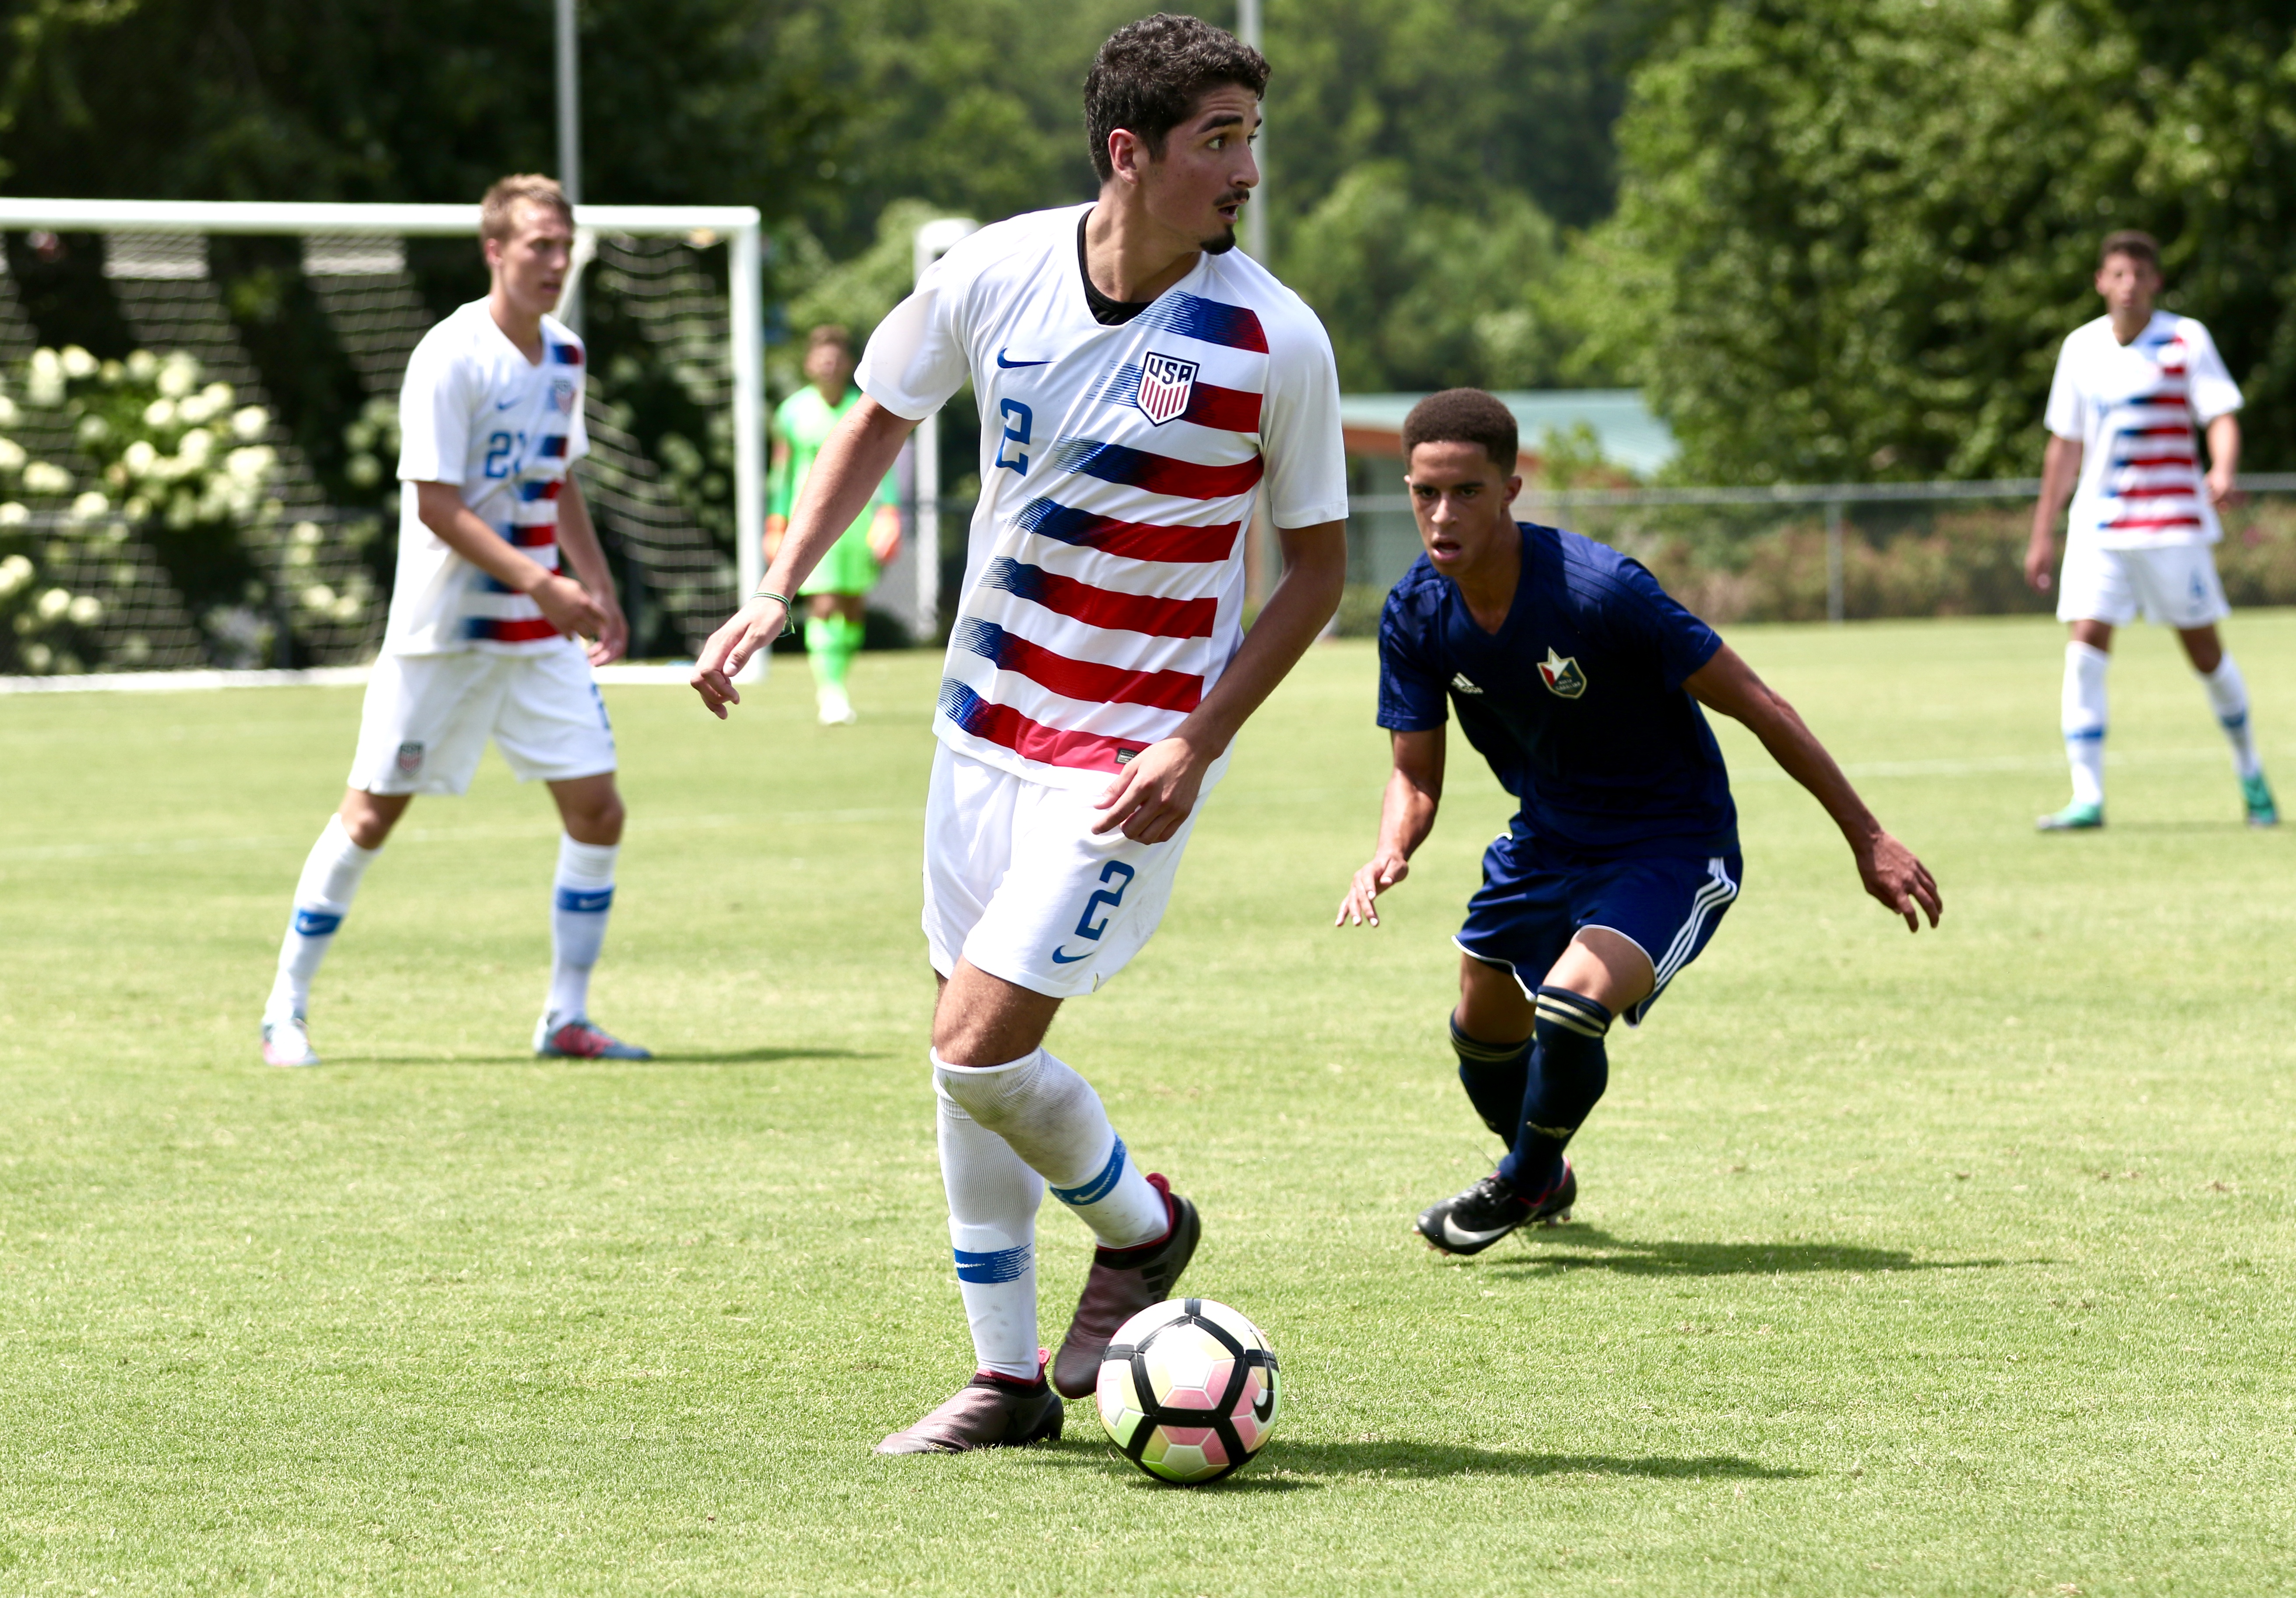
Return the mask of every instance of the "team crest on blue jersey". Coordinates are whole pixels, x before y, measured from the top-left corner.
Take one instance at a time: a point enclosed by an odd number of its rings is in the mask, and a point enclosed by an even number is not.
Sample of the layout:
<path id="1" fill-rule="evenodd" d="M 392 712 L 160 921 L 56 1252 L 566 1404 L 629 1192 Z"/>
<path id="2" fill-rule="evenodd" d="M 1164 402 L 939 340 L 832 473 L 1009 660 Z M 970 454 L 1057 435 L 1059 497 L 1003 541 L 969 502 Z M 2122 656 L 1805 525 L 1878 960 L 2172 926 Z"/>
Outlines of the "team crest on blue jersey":
<path id="1" fill-rule="evenodd" d="M 1573 657 L 1561 657 L 1550 645 L 1546 659 L 1537 663 L 1538 672 L 1548 689 L 1558 696 L 1567 699 L 1576 699 L 1583 695 L 1587 686 L 1587 680 Z"/>
<path id="2" fill-rule="evenodd" d="M 1167 355 L 1148 352 L 1144 358 L 1136 405 L 1152 424 L 1160 426 L 1183 415 L 1188 408 L 1200 364 Z"/>

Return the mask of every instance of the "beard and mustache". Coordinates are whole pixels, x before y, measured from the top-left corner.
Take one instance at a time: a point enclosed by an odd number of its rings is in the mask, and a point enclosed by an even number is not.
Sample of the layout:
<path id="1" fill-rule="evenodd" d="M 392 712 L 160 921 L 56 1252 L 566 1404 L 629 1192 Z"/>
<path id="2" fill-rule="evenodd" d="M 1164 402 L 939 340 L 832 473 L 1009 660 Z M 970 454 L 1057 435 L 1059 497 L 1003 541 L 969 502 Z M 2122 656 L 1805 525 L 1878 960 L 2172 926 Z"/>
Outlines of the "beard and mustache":
<path id="1" fill-rule="evenodd" d="M 1218 234 L 1201 242 L 1200 248 L 1208 255 L 1220 255 L 1234 251 L 1239 242 L 1235 225 L 1232 222 L 1223 227 Z M 1220 204 L 1235 202 L 1240 207 L 1250 202 L 1250 191 L 1239 189 L 1224 195 Z"/>

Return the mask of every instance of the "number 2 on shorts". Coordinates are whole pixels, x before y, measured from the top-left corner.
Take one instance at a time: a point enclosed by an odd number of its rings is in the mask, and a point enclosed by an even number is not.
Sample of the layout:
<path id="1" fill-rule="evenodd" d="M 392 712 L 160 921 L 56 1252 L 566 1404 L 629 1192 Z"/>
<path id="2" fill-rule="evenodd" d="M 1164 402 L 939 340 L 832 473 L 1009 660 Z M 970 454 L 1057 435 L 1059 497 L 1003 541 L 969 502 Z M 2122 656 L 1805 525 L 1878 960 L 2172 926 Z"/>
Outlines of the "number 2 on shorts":
<path id="1" fill-rule="evenodd" d="M 1099 878 L 1103 883 L 1115 883 L 1113 891 L 1104 887 L 1094 892 L 1087 901 L 1075 929 L 1075 935 L 1097 941 L 1103 935 L 1109 921 L 1104 916 L 1096 926 L 1093 918 L 1104 905 L 1111 912 L 1120 906 L 1124 892 L 1136 874 L 1134 868 L 1120 861 L 1111 861 L 1104 864 Z"/>

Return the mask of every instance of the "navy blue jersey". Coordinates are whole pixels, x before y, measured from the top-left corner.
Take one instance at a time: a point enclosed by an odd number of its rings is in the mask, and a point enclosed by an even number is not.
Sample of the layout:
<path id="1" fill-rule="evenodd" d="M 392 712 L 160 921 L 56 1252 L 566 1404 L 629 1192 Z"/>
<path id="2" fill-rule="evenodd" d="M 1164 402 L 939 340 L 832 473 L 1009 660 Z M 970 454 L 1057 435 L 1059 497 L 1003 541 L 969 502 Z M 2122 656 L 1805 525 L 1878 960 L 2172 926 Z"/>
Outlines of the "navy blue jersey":
<path id="1" fill-rule="evenodd" d="M 1448 696 L 1466 736 L 1520 806 L 1517 830 L 1592 854 L 1660 850 L 1708 855 L 1736 850 L 1735 813 L 1722 756 L 1701 708 L 1681 685 L 1722 647 L 1718 635 L 1670 597 L 1641 564 L 1576 533 L 1521 523 L 1522 566 L 1510 614 L 1495 636 L 1480 629 L 1456 586 L 1422 555 L 1388 597 L 1382 621 L 1379 726 L 1396 731 L 1430 730 L 1445 725 Z"/>

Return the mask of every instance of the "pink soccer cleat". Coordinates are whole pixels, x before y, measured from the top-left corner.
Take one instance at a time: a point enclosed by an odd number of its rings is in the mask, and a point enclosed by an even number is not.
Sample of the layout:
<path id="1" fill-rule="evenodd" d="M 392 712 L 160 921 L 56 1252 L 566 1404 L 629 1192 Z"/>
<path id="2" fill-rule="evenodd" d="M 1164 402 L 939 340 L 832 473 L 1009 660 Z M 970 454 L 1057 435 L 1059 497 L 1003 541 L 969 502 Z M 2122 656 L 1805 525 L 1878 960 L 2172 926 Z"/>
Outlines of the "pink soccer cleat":
<path id="1" fill-rule="evenodd" d="M 650 1050 L 620 1041 L 599 1028 L 584 1017 L 561 1019 L 555 1012 L 549 1012 L 537 1023 L 533 1047 L 537 1058 L 565 1058 L 648 1060 L 653 1058 Z"/>

